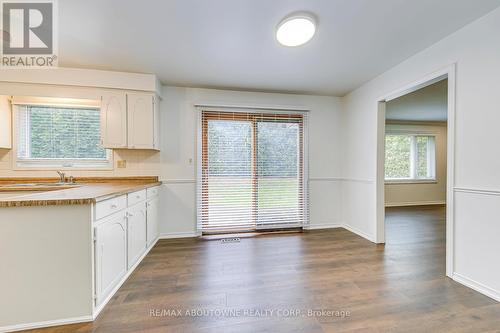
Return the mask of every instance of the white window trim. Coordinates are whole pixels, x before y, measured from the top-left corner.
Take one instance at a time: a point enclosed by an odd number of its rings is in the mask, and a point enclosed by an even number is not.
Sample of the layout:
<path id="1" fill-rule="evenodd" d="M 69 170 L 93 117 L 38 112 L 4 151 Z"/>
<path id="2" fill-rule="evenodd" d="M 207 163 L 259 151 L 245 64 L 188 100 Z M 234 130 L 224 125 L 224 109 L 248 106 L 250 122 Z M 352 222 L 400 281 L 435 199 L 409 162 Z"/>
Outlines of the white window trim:
<path id="1" fill-rule="evenodd" d="M 399 131 L 394 131 L 386 132 L 386 136 L 390 135 L 411 136 L 410 168 L 411 177 L 407 178 L 385 178 L 385 184 L 433 184 L 437 183 L 437 179 L 436 172 L 437 168 L 436 159 L 436 134 L 427 132 Z M 418 178 L 415 163 L 417 159 L 416 155 L 417 151 L 417 142 L 416 137 L 420 136 L 431 137 L 432 141 L 428 141 L 427 154 L 427 171 L 433 173 L 427 178 Z M 433 145 L 429 145 L 430 142 L 434 143 Z"/>
<path id="2" fill-rule="evenodd" d="M 107 160 L 87 159 L 24 159 L 18 157 L 19 122 L 19 111 L 20 105 L 13 103 L 12 108 L 13 113 L 12 126 L 13 145 L 12 146 L 12 170 L 16 170 L 20 171 L 25 170 L 38 170 L 42 171 L 63 170 L 71 171 L 72 170 L 86 170 L 90 171 L 109 170 L 113 170 L 114 162 L 114 154 L 112 150 L 106 148 Z M 50 104 L 41 102 L 37 98 L 37 105 L 41 105 L 45 106 Z M 81 108 L 87 105 L 80 105 Z M 54 105 L 52 102 L 50 105 Z M 92 105 L 91 107 L 96 107 Z"/>

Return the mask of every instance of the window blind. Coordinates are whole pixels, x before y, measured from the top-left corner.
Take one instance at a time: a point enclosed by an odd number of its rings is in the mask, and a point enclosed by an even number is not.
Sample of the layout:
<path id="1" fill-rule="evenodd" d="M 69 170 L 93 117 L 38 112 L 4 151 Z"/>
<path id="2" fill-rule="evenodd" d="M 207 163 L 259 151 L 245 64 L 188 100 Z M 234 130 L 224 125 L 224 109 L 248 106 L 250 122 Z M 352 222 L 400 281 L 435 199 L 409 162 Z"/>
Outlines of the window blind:
<path id="1" fill-rule="evenodd" d="M 203 111 L 201 115 L 201 158 L 198 176 L 198 224 L 203 233 L 213 233 L 296 227 L 302 226 L 307 218 L 307 195 L 305 178 L 304 151 L 304 129 L 306 118 L 305 114 L 259 113 L 241 112 L 225 112 Z"/>
<path id="2" fill-rule="evenodd" d="M 18 149 L 17 156 L 19 160 L 83 160 L 106 161 L 107 157 L 106 150 L 100 146 L 100 113 L 98 108 L 66 108 L 47 106 L 19 105 L 18 110 Z"/>

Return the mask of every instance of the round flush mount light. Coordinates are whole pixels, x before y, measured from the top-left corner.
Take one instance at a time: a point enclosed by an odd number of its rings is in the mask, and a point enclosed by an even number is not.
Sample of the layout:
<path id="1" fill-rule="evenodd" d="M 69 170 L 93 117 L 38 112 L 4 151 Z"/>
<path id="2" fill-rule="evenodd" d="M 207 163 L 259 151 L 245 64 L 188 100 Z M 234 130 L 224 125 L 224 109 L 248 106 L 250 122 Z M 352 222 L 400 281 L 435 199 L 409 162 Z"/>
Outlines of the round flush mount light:
<path id="1" fill-rule="evenodd" d="M 286 17 L 286 18 L 281 21 L 276 30 L 276 37 L 279 43 L 285 46 L 290 46 L 290 47 L 303 45 L 309 41 L 314 35 L 316 31 L 316 21 L 313 16 L 307 13 L 296 13 Z"/>

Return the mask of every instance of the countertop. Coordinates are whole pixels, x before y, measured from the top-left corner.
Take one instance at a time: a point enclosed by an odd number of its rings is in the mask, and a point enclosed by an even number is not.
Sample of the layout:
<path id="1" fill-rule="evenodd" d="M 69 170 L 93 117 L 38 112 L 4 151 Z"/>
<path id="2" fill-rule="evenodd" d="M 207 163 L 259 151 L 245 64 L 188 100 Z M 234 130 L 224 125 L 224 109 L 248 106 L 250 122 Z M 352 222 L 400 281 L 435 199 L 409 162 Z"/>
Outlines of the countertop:
<path id="1" fill-rule="evenodd" d="M 42 206 L 57 205 L 77 205 L 90 204 L 128 193 L 160 185 L 161 183 L 157 177 L 145 177 L 125 178 L 84 178 L 76 179 L 76 183 L 81 186 L 70 188 L 58 189 L 47 191 L 38 191 L 28 190 L 14 191 L 8 190 L 4 191 L 0 191 L 0 207 Z M 0 179 L 0 185 L 4 185 L 16 183 L 29 183 L 48 182 L 53 179 L 5 179 Z"/>

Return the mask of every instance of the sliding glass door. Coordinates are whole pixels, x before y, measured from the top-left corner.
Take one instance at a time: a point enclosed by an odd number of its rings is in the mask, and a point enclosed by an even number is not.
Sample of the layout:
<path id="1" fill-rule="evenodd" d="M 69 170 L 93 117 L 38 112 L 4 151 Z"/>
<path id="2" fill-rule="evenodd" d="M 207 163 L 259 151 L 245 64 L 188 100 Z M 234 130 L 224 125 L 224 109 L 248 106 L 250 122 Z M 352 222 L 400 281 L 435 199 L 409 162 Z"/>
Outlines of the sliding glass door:
<path id="1" fill-rule="evenodd" d="M 202 112 L 201 149 L 201 160 L 198 181 L 198 223 L 203 233 L 214 233 L 252 231 L 266 229 L 301 227 L 307 218 L 306 191 L 304 177 L 304 116 L 300 114 L 282 114 L 225 112 Z"/>

